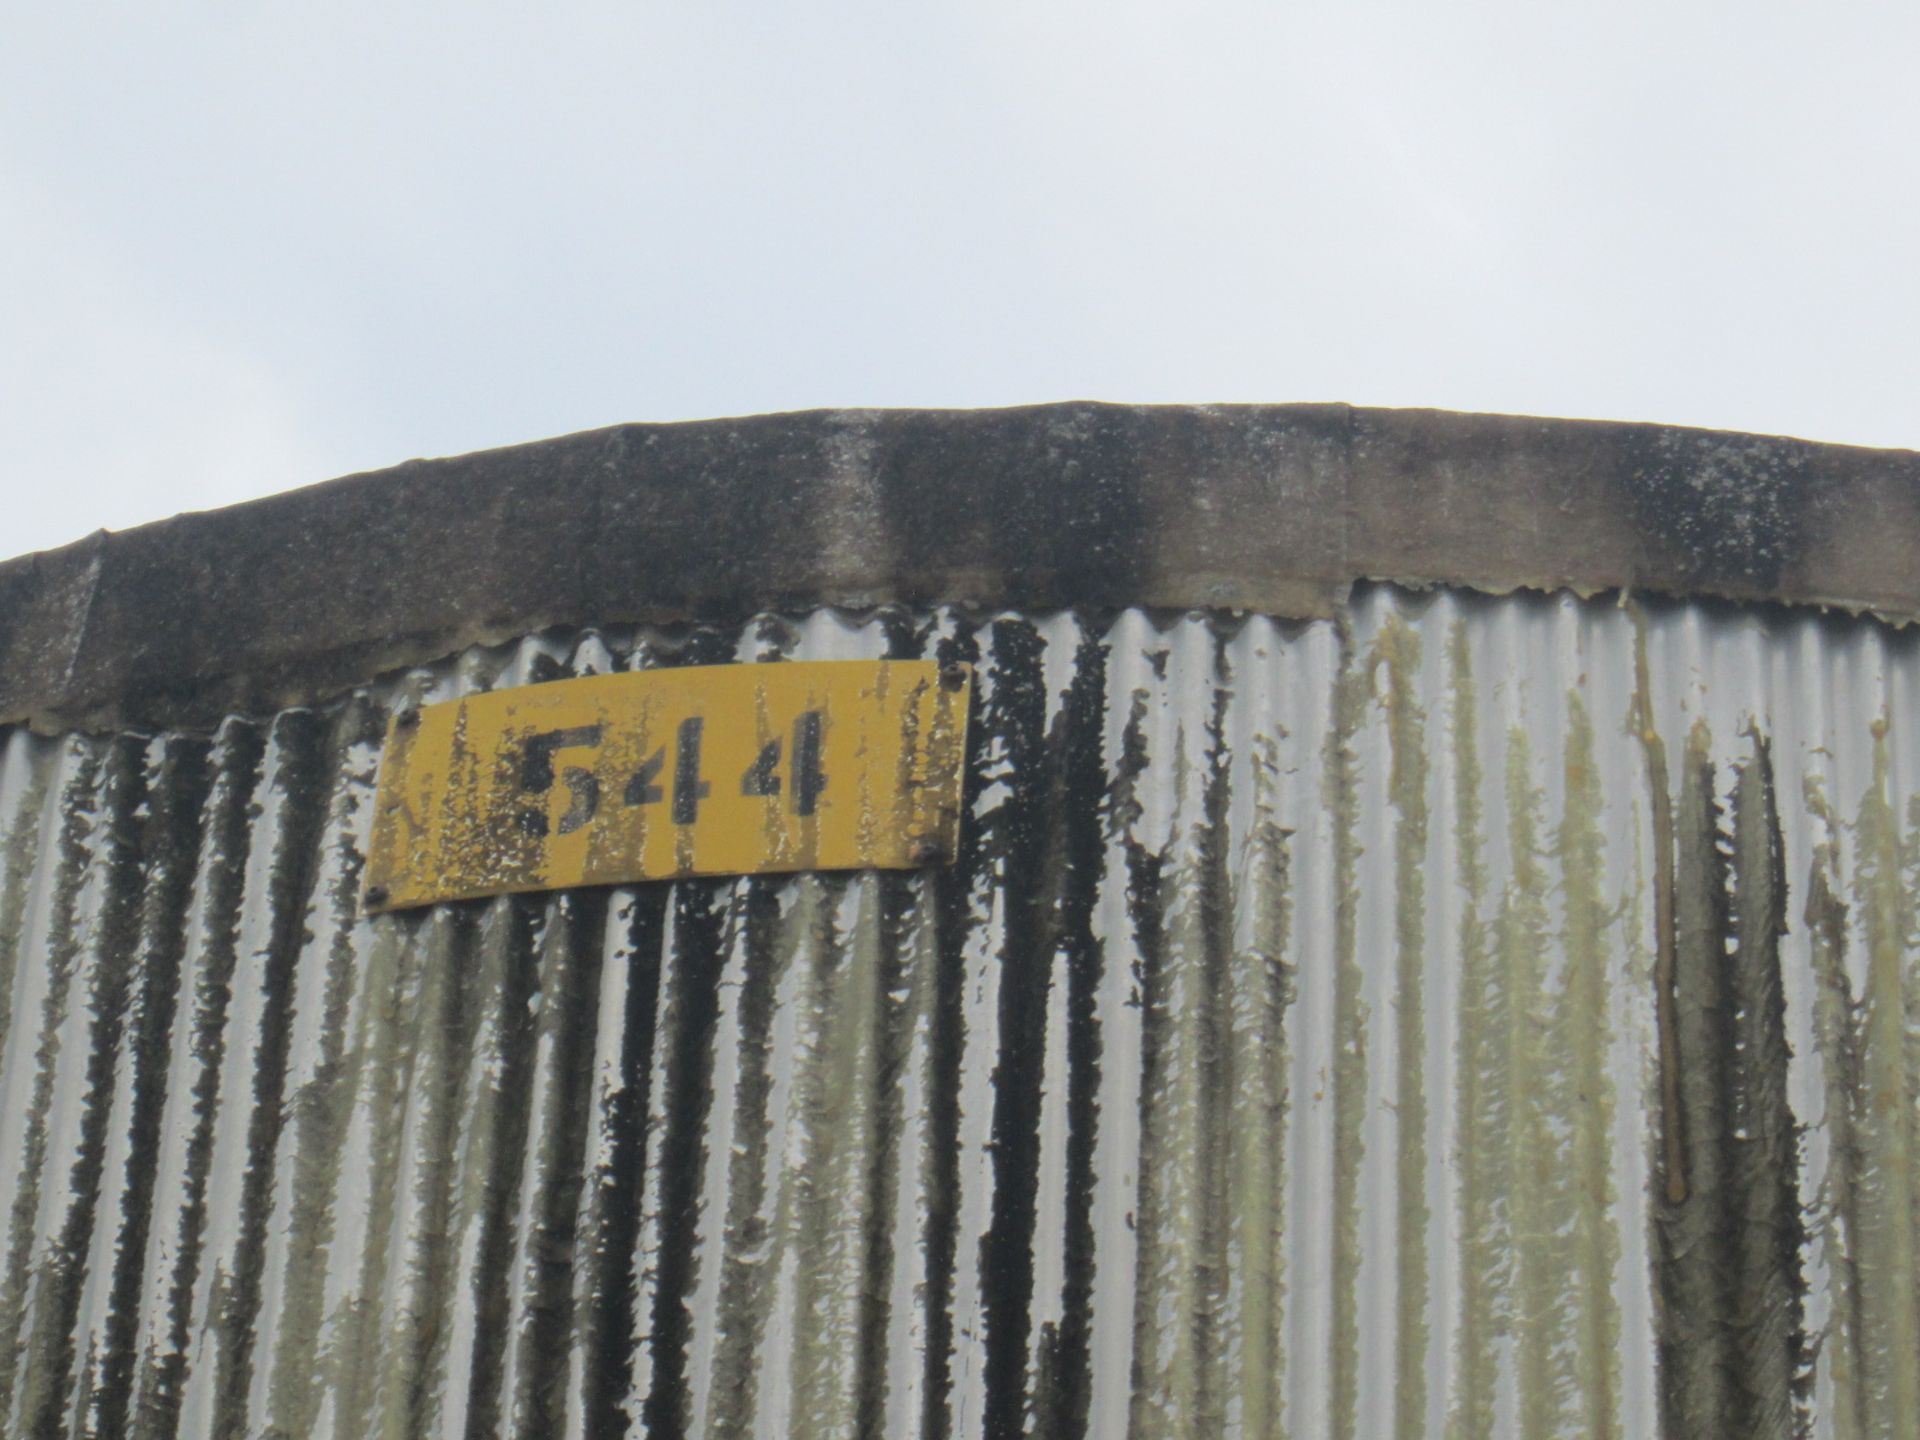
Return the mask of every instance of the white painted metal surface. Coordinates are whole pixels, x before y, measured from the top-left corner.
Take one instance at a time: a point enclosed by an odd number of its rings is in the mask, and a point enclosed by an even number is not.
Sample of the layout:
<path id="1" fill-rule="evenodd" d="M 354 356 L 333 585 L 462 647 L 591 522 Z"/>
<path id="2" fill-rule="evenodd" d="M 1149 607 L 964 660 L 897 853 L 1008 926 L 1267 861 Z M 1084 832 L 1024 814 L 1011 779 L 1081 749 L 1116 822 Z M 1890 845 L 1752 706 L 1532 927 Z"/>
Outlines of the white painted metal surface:
<path id="1" fill-rule="evenodd" d="M 932 614 L 761 620 L 742 633 L 619 631 L 472 652 L 325 708 L 226 723 L 216 736 L 0 737 L 0 1429 L 16 1435 L 1625 1436 L 1906 1434 L 1920 1408 L 1915 1002 L 1920 873 L 1920 639 L 1801 612 L 1408 594 L 1372 588 L 1339 621 Z M 367 920 L 356 905 L 380 733 L 395 703 L 635 665 L 927 654 L 981 665 L 963 856 L 952 872 L 740 879 L 496 899 Z"/>

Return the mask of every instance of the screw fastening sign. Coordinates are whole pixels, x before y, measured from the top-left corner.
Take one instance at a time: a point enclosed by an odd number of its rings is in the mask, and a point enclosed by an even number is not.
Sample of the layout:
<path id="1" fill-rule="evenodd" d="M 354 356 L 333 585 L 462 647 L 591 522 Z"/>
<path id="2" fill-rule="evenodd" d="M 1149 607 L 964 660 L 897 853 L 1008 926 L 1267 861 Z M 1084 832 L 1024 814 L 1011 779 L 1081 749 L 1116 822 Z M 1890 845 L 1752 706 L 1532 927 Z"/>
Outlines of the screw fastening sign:
<path id="1" fill-rule="evenodd" d="M 502 893 L 694 876 L 866 868 L 911 868 L 944 863 L 957 851 L 971 668 L 925 661 L 823 661 L 674 668 L 590 677 L 503 690 L 401 711 L 389 722 L 366 876 L 365 906 L 376 912 Z"/>

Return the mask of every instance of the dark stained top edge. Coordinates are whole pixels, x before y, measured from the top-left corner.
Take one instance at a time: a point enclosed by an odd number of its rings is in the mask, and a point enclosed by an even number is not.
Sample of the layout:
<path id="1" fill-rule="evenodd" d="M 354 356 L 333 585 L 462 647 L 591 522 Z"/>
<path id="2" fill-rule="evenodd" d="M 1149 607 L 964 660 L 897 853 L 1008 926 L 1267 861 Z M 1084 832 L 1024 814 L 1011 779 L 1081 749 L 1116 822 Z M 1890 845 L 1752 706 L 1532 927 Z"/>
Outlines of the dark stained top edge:
<path id="1" fill-rule="evenodd" d="M 1075 403 L 985 411 L 817 411 L 687 423 L 630 425 L 351 476 L 222 510 L 192 514 L 0 563 L 0 721 L 53 732 L 113 725 L 186 726 L 332 697 L 384 671 L 552 625 L 743 617 L 759 610 L 942 602 L 1035 610 L 1083 607 L 1223 608 L 1305 618 L 1334 614 L 1355 582 L 1637 592 L 1842 607 L 1904 624 L 1920 613 L 1920 454 L 1673 427 L 1326 405 L 1148 407 Z"/>

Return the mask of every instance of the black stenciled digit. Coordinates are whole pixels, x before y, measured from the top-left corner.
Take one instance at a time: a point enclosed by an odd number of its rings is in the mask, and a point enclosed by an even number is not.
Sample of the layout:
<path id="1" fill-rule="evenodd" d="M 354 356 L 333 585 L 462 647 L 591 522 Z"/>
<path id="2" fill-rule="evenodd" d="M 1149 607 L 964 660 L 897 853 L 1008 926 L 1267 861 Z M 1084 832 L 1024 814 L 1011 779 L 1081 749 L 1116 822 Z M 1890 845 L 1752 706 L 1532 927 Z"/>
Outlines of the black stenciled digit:
<path id="1" fill-rule="evenodd" d="M 695 716 L 682 721 L 678 728 L 671 818 L 676 825 L 690 825 L 696 822 L 700 802 L 710 794 L 710 784 L 700 777 L 703 718 Z"/>
<path id="2" fill-rule="evenodd" d="M 590 771 L 581 767 L 569 767 L 564 773 L 564 780 L 571 792 L 571 801 L 568 809 L 559 822 L 558 833 L 564 835 L 579 830 L 591 820 L 597 811 L 600 797 L 599 779 Z"/>
<path id="3" fill-rule="evenodd" d="M 526 740 L 518 786 L 523 793 L 543 795 L 552 789 L 555 777 L 554 754 L 561 749 L 598 746 L 602 739 L 602 727 L 598 724 L 563 728 L 535 734 Z M 565 778 L 571 793 L 570 806 L 561 826 L 562 834 L 578 828 L 592 818 L 598 803 L 598 783 L 591 773 L 579 767 L 569 767 Z M 519 827 L 528 835 L 543 836 L 549 833 L 550 823 L 544 807 L 524 809 L 519 813 Z"/>
<path id="4" fill-rule="evenodd" d="M 803 712 L 796 720 L 793 727 L 791 804 L 794 815 L 811 817 L 815 812 L 819 795 L 826 787 L 827 779 L 820 765 L 824 726 L 824 713 L 818 709 Z"/>
<path id="5" fill-rule="evenodd" d="M 777 796 L 781 791 L 781 779 L 777 772 L 782 752 L 782 741 L 777 738 L 763 745 L 754 763 L 741 776 L 740 795 L 754 797 Z"/>
<path id="6" fill-rule="evenodd" d="M 665 749 L 657 750 L 643 762 L 627 783 L 624 792 L 624 802 L 628 807 L 656 803 L 663 799 L 663 791 L 657 781 L 665 763 Z"/>

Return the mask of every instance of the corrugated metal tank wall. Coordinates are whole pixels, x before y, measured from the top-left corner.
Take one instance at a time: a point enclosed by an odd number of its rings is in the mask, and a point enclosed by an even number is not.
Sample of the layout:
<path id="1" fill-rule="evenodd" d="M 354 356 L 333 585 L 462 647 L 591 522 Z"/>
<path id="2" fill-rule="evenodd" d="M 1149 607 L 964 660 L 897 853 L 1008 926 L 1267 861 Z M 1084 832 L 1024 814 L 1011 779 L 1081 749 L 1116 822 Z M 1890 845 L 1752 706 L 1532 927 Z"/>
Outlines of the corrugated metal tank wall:
<path id="1" fill-rule="evenodd" d="M 417 670 L 339 703 L 192 735 L 0 736 L 0 1344 L 0 1410 L 8 1435 L 1702 1436 L 1909 1435 L 1920 1405 L 1917 893 L 1920 889 L 1920 638 L 1797 611 L 1362 590 L 1340 621 L 893 612 L 535 638 Z M 395 704 L 574 674 L 679 663 L 930 655 L 980 664 L 964 852 L 950 871 L 691 882 L 476 902 L 366 920 L 357 882 L 386 713 Z"/>

